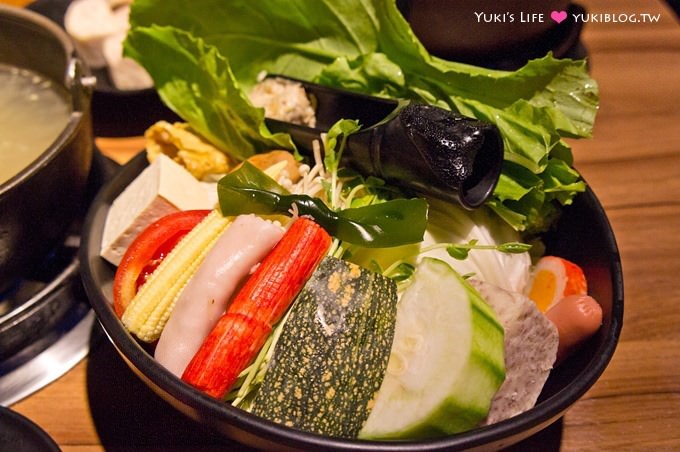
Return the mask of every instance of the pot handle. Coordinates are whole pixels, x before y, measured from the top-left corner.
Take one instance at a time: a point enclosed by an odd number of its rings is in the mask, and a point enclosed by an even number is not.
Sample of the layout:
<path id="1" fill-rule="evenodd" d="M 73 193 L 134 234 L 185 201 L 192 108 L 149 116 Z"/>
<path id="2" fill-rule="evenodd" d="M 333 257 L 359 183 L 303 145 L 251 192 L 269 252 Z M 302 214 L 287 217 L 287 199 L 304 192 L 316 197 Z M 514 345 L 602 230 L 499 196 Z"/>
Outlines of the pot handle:
<path id="1" fill-rule="evenodd" d="M 96 76 L 92 75 L 88 66 L 76 55 L 72 55 L 67 66 L 65 76 L 65 85 L 70 92 L 73 98 L 76 110 L 83 110 L 89 103 L 96 84 Z"/>

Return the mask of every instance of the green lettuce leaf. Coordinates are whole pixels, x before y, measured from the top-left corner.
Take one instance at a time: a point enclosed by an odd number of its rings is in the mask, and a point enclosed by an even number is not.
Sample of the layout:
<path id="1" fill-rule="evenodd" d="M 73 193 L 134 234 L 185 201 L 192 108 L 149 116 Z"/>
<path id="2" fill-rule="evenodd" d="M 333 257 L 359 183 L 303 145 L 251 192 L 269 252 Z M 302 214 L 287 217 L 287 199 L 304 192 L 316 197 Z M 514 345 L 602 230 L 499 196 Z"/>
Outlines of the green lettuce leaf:
<path id="1" fill-rule="evenodd" d="M 132 4 L 131 29 L 125 51 L 149 69 L 144 60 L 152 57 L 166 63 L 169 55 L 148 56 L 159 48 L 139 48 L 135 35 L 158 26 L 169 26 L 184 30 L 214 49 L 228 64 L 236 86 L 246 91 L 255 83 L 260 72 L 276 73 L 378 96 L 412 99 L 432 104 L 496 124 L 504 137 L 506 163 L 500 183 L 488 205 L 518 231 L 539 232 L 545 229 L 561 205 L 570 203 L 575 194 L 584 190 L 585 184 L 573 180 L 574 171 L 556 170 L 572 162 L 571 151 L 563 137 L 590 137 L 597 109 L 598 87 L 588 75 L 585 62 L 554 58 L 549 54 L 513 72 L 492 70 L 444 60 L 430 55 L 415 36 L 392 0 L 231 0 L 227 2 L 212 0 L 194 0 L 190 7 L 178 0 L 137 0 Z M 154 80 L 175 69 L 183 78 L 194 77 L 183 89 L 194 90 L 206 83 L 200 76 L 177 67 L 153 66 L 150 71 Z M 224 127 L 196 127 L 196 113 L 189 120 L 182 107 L 175 110 L 197 130 L 211 129 L 211 134 L 226 144 Z M 246 136 L 258 143 L 245 148 L 252 153 L 265 147 L 258 137 Z M 216 108 L 229 99 L 213 97 L 206 108 Z M 224 78 L 224 70 L 204 77 Z M 237 108 L 233 114 L 247 114 L 247 109 Z M 262 140 L 270 139 L 259 125 Z M 537 182 L 533 187 L 526 184 L 531 180 Z"/>
<path id="2" fill-rule="evenodd" d="M 202 39 L 175 28 L 152 26 L 138 29 L 128 35 L 125 44 L 126 54 L 141 63 L 152 76 L 157 90 L 163 102 L 202 135 L 220 149 L 239 159 L 244 159 L 254 154 L 274 148 L 285 149 L 295 149 L 288 134 L 271 134 L 264 124 L 264 109 L 253 107 L 234 77 L 227 61 L 214 46 L 205 43 Z"/>

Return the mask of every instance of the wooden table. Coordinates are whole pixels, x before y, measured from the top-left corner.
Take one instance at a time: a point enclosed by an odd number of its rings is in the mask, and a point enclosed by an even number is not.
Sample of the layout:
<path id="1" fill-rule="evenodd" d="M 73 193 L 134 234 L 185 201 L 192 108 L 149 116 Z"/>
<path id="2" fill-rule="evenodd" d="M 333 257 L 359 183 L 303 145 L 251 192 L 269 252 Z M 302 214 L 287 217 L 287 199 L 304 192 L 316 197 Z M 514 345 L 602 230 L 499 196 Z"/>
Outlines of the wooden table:
<path id="1" fill-rule="evenodd" d="M 589 13 L 660 14 L 659 23 L 588 23 L 582 38 L 589 52 L 592 71 L 601 88 L 601 106 L 593 140 L 573 142 L 576 164 L 603 203 L 618 239 L 625 276 L 625 317 L 622 335 L 615 356 L 597 384 L 553 427 L 541 449 L 586 450 L 680 450 L 680 233 L 680 49 L 680 28 L 672 10 L 658 0 L 579 0 Z M 142 448 L 166 451 L 170 444 L 181 450 L 225 446 L 224 442 L 210 432 L 179 415 L 152 394 L 126 368 L 106 339 L 96 343 L 89 357 L 55 383 L 11 407 L 41 425 L 65 451 Z M 98 139 L 99 149 L 121 162 L 142 147 L 140 139 Z M 9 0 L 15 4 L 25 4 L 25 0 Z"/>

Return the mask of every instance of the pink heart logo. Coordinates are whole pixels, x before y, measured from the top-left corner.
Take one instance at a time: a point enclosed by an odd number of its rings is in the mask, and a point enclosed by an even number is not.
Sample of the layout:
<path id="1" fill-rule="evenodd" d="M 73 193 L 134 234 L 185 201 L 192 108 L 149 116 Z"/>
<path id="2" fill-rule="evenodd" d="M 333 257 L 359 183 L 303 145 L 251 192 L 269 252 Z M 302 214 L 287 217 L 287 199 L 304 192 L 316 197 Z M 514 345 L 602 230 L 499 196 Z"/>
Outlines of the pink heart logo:
<path id="1" fill-rule="evenodd" d="M 567 17 L 567 12 L 563 10 L 561 11 L 552 11 L 550 16 L 555 22 L 559 24 L 564 21 Z"/>

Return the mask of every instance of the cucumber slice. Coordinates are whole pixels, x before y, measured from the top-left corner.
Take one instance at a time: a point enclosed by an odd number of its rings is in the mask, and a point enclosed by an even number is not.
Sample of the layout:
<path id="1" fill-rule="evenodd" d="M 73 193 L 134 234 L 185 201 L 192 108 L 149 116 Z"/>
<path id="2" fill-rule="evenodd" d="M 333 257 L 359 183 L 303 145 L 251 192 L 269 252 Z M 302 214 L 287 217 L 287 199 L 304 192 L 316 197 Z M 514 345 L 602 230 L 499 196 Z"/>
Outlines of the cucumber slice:
<path id="1" fill-rule="evenodd" d="M 370 414 L 358 437 L 369 439 L 390 439 L 434 437 L 461 432 L 472 428 L 485 418 L 492 399 L 505 377 L 503 342 L 503 329 L 493 312 L 474 289 L 444 261 L 432 258 L 424 258 L 416 269 L 413 282 L 404 292 L 398 306 L 394 340 L 387 371 Z"/>

